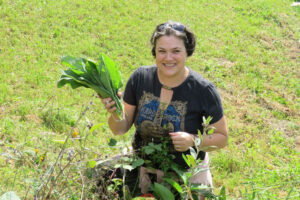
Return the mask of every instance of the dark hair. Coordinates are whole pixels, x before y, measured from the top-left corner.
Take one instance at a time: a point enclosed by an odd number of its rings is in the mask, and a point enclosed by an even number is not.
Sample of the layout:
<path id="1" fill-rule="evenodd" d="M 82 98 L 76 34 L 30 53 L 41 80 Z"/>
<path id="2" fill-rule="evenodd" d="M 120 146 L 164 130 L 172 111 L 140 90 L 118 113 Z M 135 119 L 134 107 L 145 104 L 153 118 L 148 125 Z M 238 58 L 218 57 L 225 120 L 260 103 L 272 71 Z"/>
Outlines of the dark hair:
<path id="1" fill-rule="evenodd" d="M 156 43 L 157 41 L 160 37 L 173 35 L 183 40 L 187 52 L 187 56 L 191 56 L 193 53 L 195 49 L 196 43 L 196 39 L 195 35 L 191 32 L 191 30 L 184 25 L 178 22 L 168 21 L 168 22 L 157 25 L 157 26 L 151 37 L 150 41 L 152 46 L 152 54 L 155 58 L 156 56 L 156 51 L 155 53 Z"/>

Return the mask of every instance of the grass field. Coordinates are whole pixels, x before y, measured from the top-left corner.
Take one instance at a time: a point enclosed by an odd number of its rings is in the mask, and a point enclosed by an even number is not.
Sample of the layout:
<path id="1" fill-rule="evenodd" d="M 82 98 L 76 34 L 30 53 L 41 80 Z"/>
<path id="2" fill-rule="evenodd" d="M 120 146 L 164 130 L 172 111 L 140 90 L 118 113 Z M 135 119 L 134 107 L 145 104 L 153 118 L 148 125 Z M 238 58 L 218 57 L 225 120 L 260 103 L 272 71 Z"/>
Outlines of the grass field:
<path id="1" fill-rule="evenodd" d="M 222 98 L 230 132 L 229 145 L 224 149 L 211 153 L 211 164 L 216 194 L 224 184 L 228 199 L 300 199 L 300 148 L 295 141 L 300 132 L 300 7 L 291 7 L 292 0 L 218 0 L 214 1 L 202 0 L 121 0 L 117 1 L 105 0 L 61 0 L 57 1 L 45 0 L 0 0 L 0 190 L 0 194 L 14 190 L 21 199 L 33 199 L 39 188 L 41 193 L 52 191 L 51 199 L 92 199 L 97 196 L 91 191 L 92 183 L 86 176 L 85 170 L 93 165 L 93 160 L 103 159 L 120 151 L 120 149 L 130 145 L 130 140 L 133 130 L 123 136 L 116 137 L 112 135 L 106 122 L 108 117 L 99 99 L 95 98 L 92 91 L 86 89 L 56 88 L 56 83 L 60 76 L 60 70 L 65 68 L 60 63 L 60 58 L 64 55 L 82 56 L 97 60 L 100 53 L 105 53 L 118 64 L 125 84 L 132 71 L 142 65 L 149 65 L 155 63 L 150 51 L 150 36 L 156 25 L 169 20 L 179 21 L 189 26 L 197 36 L 196 52 L 188 61 L 188 65 L 214 83 L 220 92 Z M 91 124 L 101 124 L 93 133 L 86 127 Z M 107 146 L 112 137 L 119 142 L 113 147 Z M 51 168 L 58 157 L 58 162 L 51 176 Z M 83 115 L 82 112 L 86 106 L 90 106 Z M 53 179 L 62 173 L 57 182 Z M 70 140 L 63 144 L 69 134 Z M 48 179 L 50 183 L 42 189 Z M 62 148 L 65 152 L 59 156 Z M 77 123 L 79 116 L 84 116 Z"/>

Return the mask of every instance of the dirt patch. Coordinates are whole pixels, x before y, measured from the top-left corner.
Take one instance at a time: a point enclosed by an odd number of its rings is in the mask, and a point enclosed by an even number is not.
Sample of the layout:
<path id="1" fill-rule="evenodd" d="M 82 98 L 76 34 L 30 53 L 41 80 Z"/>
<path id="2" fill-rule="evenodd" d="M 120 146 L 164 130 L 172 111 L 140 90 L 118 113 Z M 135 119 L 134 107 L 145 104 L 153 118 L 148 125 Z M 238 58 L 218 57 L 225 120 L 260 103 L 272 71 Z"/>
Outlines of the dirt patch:
<path id="1" fill-rule="evenodd" d="M 0 105 L 0 118 L 6 118 L 4 117 L 8 115 L 8 114 L 11 110 L 12 109 L 8 106 L 2 105 Z"/>
<path id="2" fill-rule="evenodd" d="M 298 152 L 300 152 L 300 136 L 297 136 L 295 139 L 295 143 L 294 141 L 295 146 L 295 150 Z"/>
<path id="3" fill-rule="evenodd" d="M 287 116 L 291 116 L 296 117 L 298 115 L 297 112 L 277 102 L 271 101 L 263 97 L 259 97 L 258 99 L 258 103 L 263 107 L 267 109 L 273 111 L 273 110 L 277 111 L 276 110 L 286 114 Z"/>
<path id="4" fill-rule="evenodd" d="M 284 32 L 287 37 L 286 37 L 287 39 L 282 41 L 282 44 L 289 49 L 288 53 L 286 54 L 292 59 L 298 59 L 299 61 L 300 49 L 300 40 L 297 38 L 296 37 L 294 33 L 291 29 L 289 25 L 286 21 L 285 19 L 289 18 L 288 17 L 287 15 L 283 14 L 282 15 L 282 19 L 284 19 L 281 23 L 283 26 Z"/>
<path id="5" fill-rule="evenodd" d="M 289 47 L 287 47 L 291 50 L 288 52 L 288 56 L 292 59 L 298 59 L 299 61 L 300 49 L 300 40 L 298 41 L 292 41 Z"/>
<path id="6" fill-rule="evenodd" d="M 0 105 L 0 118 L 3 118 L 10 115 L 11 114 L 11 110 L 12 111 L 22 103 L 20 102 L 21 103 L 17 102 L 13 104 L 12 105 L 9 101 L 8 103 L 4 105 Z"/>
<path id="7" fill-rule="evenodd" d="M 0 106 L 0 113 L 5 113 L 5 107 L 4 106 Z M 0 116 L 1 116 L 1 115 L 0 114 Z"/>
<path id="8" fill-rule="evenodd" d="M 260 34 L 259 36 L 258 34 L 258 39 L 265 49 L 270 50 L 274 50 L 276 49 L 274 45 L 274 41 L 276 41 L 275 39 L 269 36 L 264 34 Z"/>
<path id="9" fill-rule="evenodd" d="M 253 96 L 250 95 L 248 90 L 246 89 L 241 89 L 233 82 L 227 84 L 226 89 L 223 89 L 219 88 L 218 90 L 220 93 L 221 98 L 223 99 L 223 103 L 229 105 L 226 107 L 230 108 L 230 107 L 235 109 L 234 114 L 238 115 L 236 116 L 241 116 L 245 114 L 247 111 L 251 100 L 253 100 Z"/>
<path id="10" fill-rule="evenodd" d="M 299 134 L 300 130 L 300 126 L 297 124 L 288 120 L 283 120 L 269 119 L 265 122 L 267 122 L 268 126 L 275 130 L 281 131 L 282 132 L 284 137 L 294 138 L 295 137 Z"/>
<path id="11" fill-rule="evenodd" d="M 53 136 L 57 134 L 54 132 L 41 132 L 40 135 L 47 136 Z"/>
<path id="12" fill-rule="evenodd" d="M 291 121 L 287 120 L 277 119 L 272 115 L 272 111 L 279 111 L 284 113 L 288 116 L 290 116 L 295 119 L 298 119 L 299 115 L 296 111 L 292 110 L 284 105 L 280 104 L 281 103 L 271 101 L 263 97 L 255 97 L 249 94 L 247 90 L 238 90 L 232 82 L 233 85 L 229 87 L 225 90 L 223 89 L 219 89 L 220 94 L 223 100 L 224 107 L 228 108 L 227 109 L 228 115 L 234 121 L 229 128 L 233 131 L 237 130 L 242 129 L 247 126 L 251 126 L 257 123 L 263 123 L 263 127 L 273 130 L 277 130 L 282 132 L 284 137 L 293 138 L 299 134 L 300 130 L 300 125 L 295 121 L 297 120 Z M 255 111 L 260 108 L 270 110 L 269 114 L 265 112 L 265 116 L 263 119 L 260 112 Z M 236 140 L 237 144 L 243 141 Z M 259 103 L 253 103 L 257 101 Z"/>
<path id="13" fill-rule="evenodd" d="M 43 122 L 44 121 L 37 116 L 39 115 L 31 114 L 27 114 L 29 115 L 25 115 L 25 119 L 28 121 L 31 121 L 38 124 Z"/>
<path id="14" fill-rule="evenodd" d="M 236 62 L 231 62 L 230 60 L 223 58 L 217 58 L 217 62 L 218 64 L 227 68 L 231 68 L 236 65 Z"/>
<path id="15" fill-rule="evenodd" d="M 295 123 L 295 122 L 283 119 L 277 119 L 274 117 L 270 117 L 272 118 L 264 119 L 267 126 L 269 126 L 271 129 L 281 131 L 285 137 L 295 137 L 300 132 L 300 128 L 299 124 Z M 278 111 L 283 113 L 287 116 L 289 116 L 295 119 L 299 118 L 299 113 L 277 102 L 271 101 L 263 97 L 259 97 L 257 101 L 259 105 L 271 111 Z"/>

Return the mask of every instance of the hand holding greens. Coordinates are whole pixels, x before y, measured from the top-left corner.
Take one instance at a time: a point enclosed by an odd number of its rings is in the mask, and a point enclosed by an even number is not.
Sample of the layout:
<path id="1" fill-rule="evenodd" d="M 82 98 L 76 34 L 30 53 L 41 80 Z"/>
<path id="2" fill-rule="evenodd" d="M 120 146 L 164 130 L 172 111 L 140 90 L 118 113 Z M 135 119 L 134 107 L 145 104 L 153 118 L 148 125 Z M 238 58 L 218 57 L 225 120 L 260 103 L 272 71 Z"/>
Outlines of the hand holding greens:
<path id="1" fill-rule="evenodd" d="M 107 98 L 110 97 L 115 103 L 116 108 L 116 112 L 120 118 L 122 118 L 123 106 L 121 100 L 117 94 L 118 90 L 123 86 L 123 82 L 119 71 L 115 64 L 110 58 L 103 54 L 100 57 L 99 65 L 91 60 L 79 57 L 80 58 L 75 58 L 70 56 L 66 56 L 61 59 L 62 64 L 69 67 L 67 70 L 62 70 L 62 74 L 57 84 L 58 89 L 68 83 L 73 89 L 80 87 L 84 87 L 92 89 L 103 98 Z"/>

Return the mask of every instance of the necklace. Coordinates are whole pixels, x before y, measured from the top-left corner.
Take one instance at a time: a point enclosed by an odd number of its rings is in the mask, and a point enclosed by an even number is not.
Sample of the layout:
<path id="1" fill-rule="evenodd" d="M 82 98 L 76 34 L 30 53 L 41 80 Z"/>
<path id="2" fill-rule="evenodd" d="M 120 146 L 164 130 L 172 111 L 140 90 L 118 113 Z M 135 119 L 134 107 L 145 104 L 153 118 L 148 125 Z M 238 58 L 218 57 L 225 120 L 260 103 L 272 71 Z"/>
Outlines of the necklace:
<path id="1" fill-rule="evenodd" d="M 162 88 L 166 89 L 167 90 L 171 90 L 172 92 L 173 88 L 168 86 L 167 86 L 163 84 L 162 83 Z"/>

